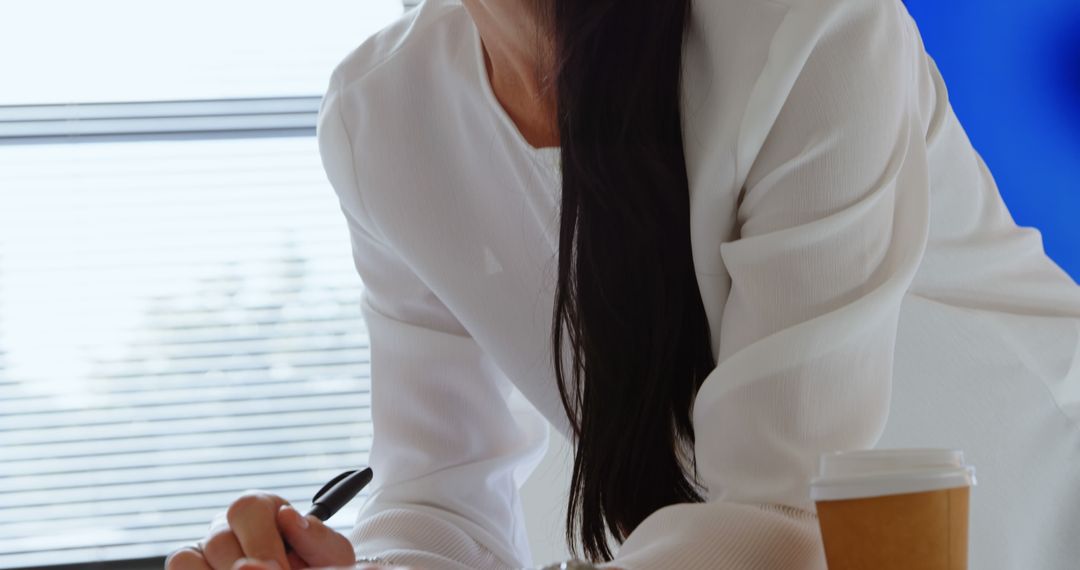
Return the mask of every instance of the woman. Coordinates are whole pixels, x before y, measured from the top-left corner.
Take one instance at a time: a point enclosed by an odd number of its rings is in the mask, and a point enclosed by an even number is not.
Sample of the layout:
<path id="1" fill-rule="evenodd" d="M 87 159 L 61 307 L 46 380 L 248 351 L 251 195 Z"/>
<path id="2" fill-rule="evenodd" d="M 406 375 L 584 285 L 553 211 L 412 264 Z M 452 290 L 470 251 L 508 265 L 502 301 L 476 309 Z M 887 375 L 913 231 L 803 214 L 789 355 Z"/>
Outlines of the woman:
<path id="1" fill-rule="evenodd" d="M 1079 557 L 1080 289 L 1044 255 L 1037 232 L 1016 227 L 949 105 L 944 86 L 900 0 L 698 0 L 693 3 L 640 0 L 430 0 L 354 50 L 335 70 L 320 116 L 319 141 L 326 170 L 347 219 L 372 345 L 374 490 L 348 540 L 312 520 L 305 531 L 279 497 L 249 494 L 232 504 L 224 525 L 201 545 L 170 557 L 169 568 L 225 569 L 246 556 L 249 566 L 351 565 L 354 551 L 378 567 L 478 569 L 532 566 L 517 490 L 546 449 L 546 419 L 576 443 L 566 533 L 584 546 L 583 557 L 619 568 L 824 569 L 822 549 L 808 487 L 821 451 L 903 446 L 963 448 L 981 475 L 972 510 L 972 568 L 1065 568 Z"/>

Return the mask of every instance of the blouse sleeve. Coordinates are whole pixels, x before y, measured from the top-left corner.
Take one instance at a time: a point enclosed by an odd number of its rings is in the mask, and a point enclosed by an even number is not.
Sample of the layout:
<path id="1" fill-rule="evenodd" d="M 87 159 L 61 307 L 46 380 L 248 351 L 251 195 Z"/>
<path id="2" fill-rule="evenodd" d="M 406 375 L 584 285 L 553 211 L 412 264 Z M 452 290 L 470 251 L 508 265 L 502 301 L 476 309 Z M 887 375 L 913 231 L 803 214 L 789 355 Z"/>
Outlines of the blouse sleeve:
<path id="1" fill-rule="evenodd" d="M 915 70 L 921 54 L 915 30 L 898 0 L 794 2 L 779 29 L 755 94 L 767 97 L 788 85 L 775 108 L 752 101 L 741 132 L 740 152 L 752 153 L 738 209 L 738 238 L 721 246 L 721 255 L 732 284 L 722 315 L 717 365 L 699 390 L 693 409 L 698 477 L 707 489 L 707 503 L 674 505 L 657 511 L 636 529 L 621 548 L 614 564 L 626 568 L 804 569 L 825 567 L 808 487 L 821 452 L 874 447 L 888 418 L 894 345 L 900 306 L 922 257 L 928 233 L 929 187 L 925 138 Z"/>
<path id="2" fill-rule="evenodd" d="M 355 267 L 364 284 L 361 307 L 370 337 L 373 442 L 369 463 L 374 472 L 370 497 L 362 507 L 350 536 L 358 557 L 380 557 L 398 565 L 434 570 L 521 568 L 531 563 L 518 489 L 547 448 L 547 422 L 513 390 L 512 385 L 442 302 L 379 235 L 361 207 L 350 140 L 340 113 L 337 88 L 333 81 L 322 103 L 318 126 L 319 147 L 325 171 L 340 200 L 349 231 Z"/>

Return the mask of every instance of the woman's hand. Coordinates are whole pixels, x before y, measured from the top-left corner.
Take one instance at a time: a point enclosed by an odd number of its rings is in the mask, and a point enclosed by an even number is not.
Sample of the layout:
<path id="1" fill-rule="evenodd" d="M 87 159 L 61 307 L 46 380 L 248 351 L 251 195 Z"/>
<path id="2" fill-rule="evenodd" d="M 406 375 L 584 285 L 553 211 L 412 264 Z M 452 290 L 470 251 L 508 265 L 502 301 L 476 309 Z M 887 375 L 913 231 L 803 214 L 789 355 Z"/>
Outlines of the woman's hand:
<path id="1" fill-rule="evenodd" d="M 356 561 L 352 545 L 346 537 L 330 528 L 313 516 L 304 517 L 279 496 L 258 492 L 250 492 L 236 499 L 229 507 L 226 514 L 228 526 L 214 531 L 195 546 L 182 548 L 170 554 L 166 561 L 165 570 L 233 570 L 237 564 L 262 563 L 262 567 L 248 570 L 299 570 L 312 567 L 353 567 Z M 286 543 L 293 550 L 286 552 Z"/>

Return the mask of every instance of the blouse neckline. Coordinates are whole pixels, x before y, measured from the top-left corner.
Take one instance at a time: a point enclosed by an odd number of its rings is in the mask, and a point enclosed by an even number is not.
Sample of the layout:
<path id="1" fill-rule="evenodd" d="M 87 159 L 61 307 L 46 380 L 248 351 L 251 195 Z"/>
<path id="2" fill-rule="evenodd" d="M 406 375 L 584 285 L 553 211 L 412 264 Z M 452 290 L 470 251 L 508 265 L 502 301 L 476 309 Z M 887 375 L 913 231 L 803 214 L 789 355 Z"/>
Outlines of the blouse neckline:
<path id="1" fill-rule="evenodd" d="M 561 147 L 536 147 L 527 141 L 511 118 L 496 97 L 487 72 L 484 56 L 482 41 L 477 27 L 473 23 L 472 27 L 473 45 L 473 57 L 478 78 L 485 103 L 492 108 L 498 119 L 509 132 L 519 147 L 536 161 L 548 168 L 557 170 L 561 162 Z"/>

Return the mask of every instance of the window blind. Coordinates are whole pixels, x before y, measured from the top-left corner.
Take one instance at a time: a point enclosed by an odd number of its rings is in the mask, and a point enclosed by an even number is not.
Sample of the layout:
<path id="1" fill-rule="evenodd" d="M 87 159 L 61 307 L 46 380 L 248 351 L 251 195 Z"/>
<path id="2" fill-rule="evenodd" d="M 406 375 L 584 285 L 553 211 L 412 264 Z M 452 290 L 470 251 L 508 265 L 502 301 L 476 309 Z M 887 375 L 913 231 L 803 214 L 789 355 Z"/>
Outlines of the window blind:
<path id="1" fill-rule="evenodd" d="M 366 463 L 370 442 L 368 339 L 359 311 L 360 281 L 353 270 L 344 220 L 324 176 L 313 137 L 0 146 L 0 569 L 154 557 L 204 536 L 211 517 L 246 489 L 271 490 L 302 506 L 330 476 Z M 351 526 L 363 494 L 330 521 L 340 531 Z"/>

